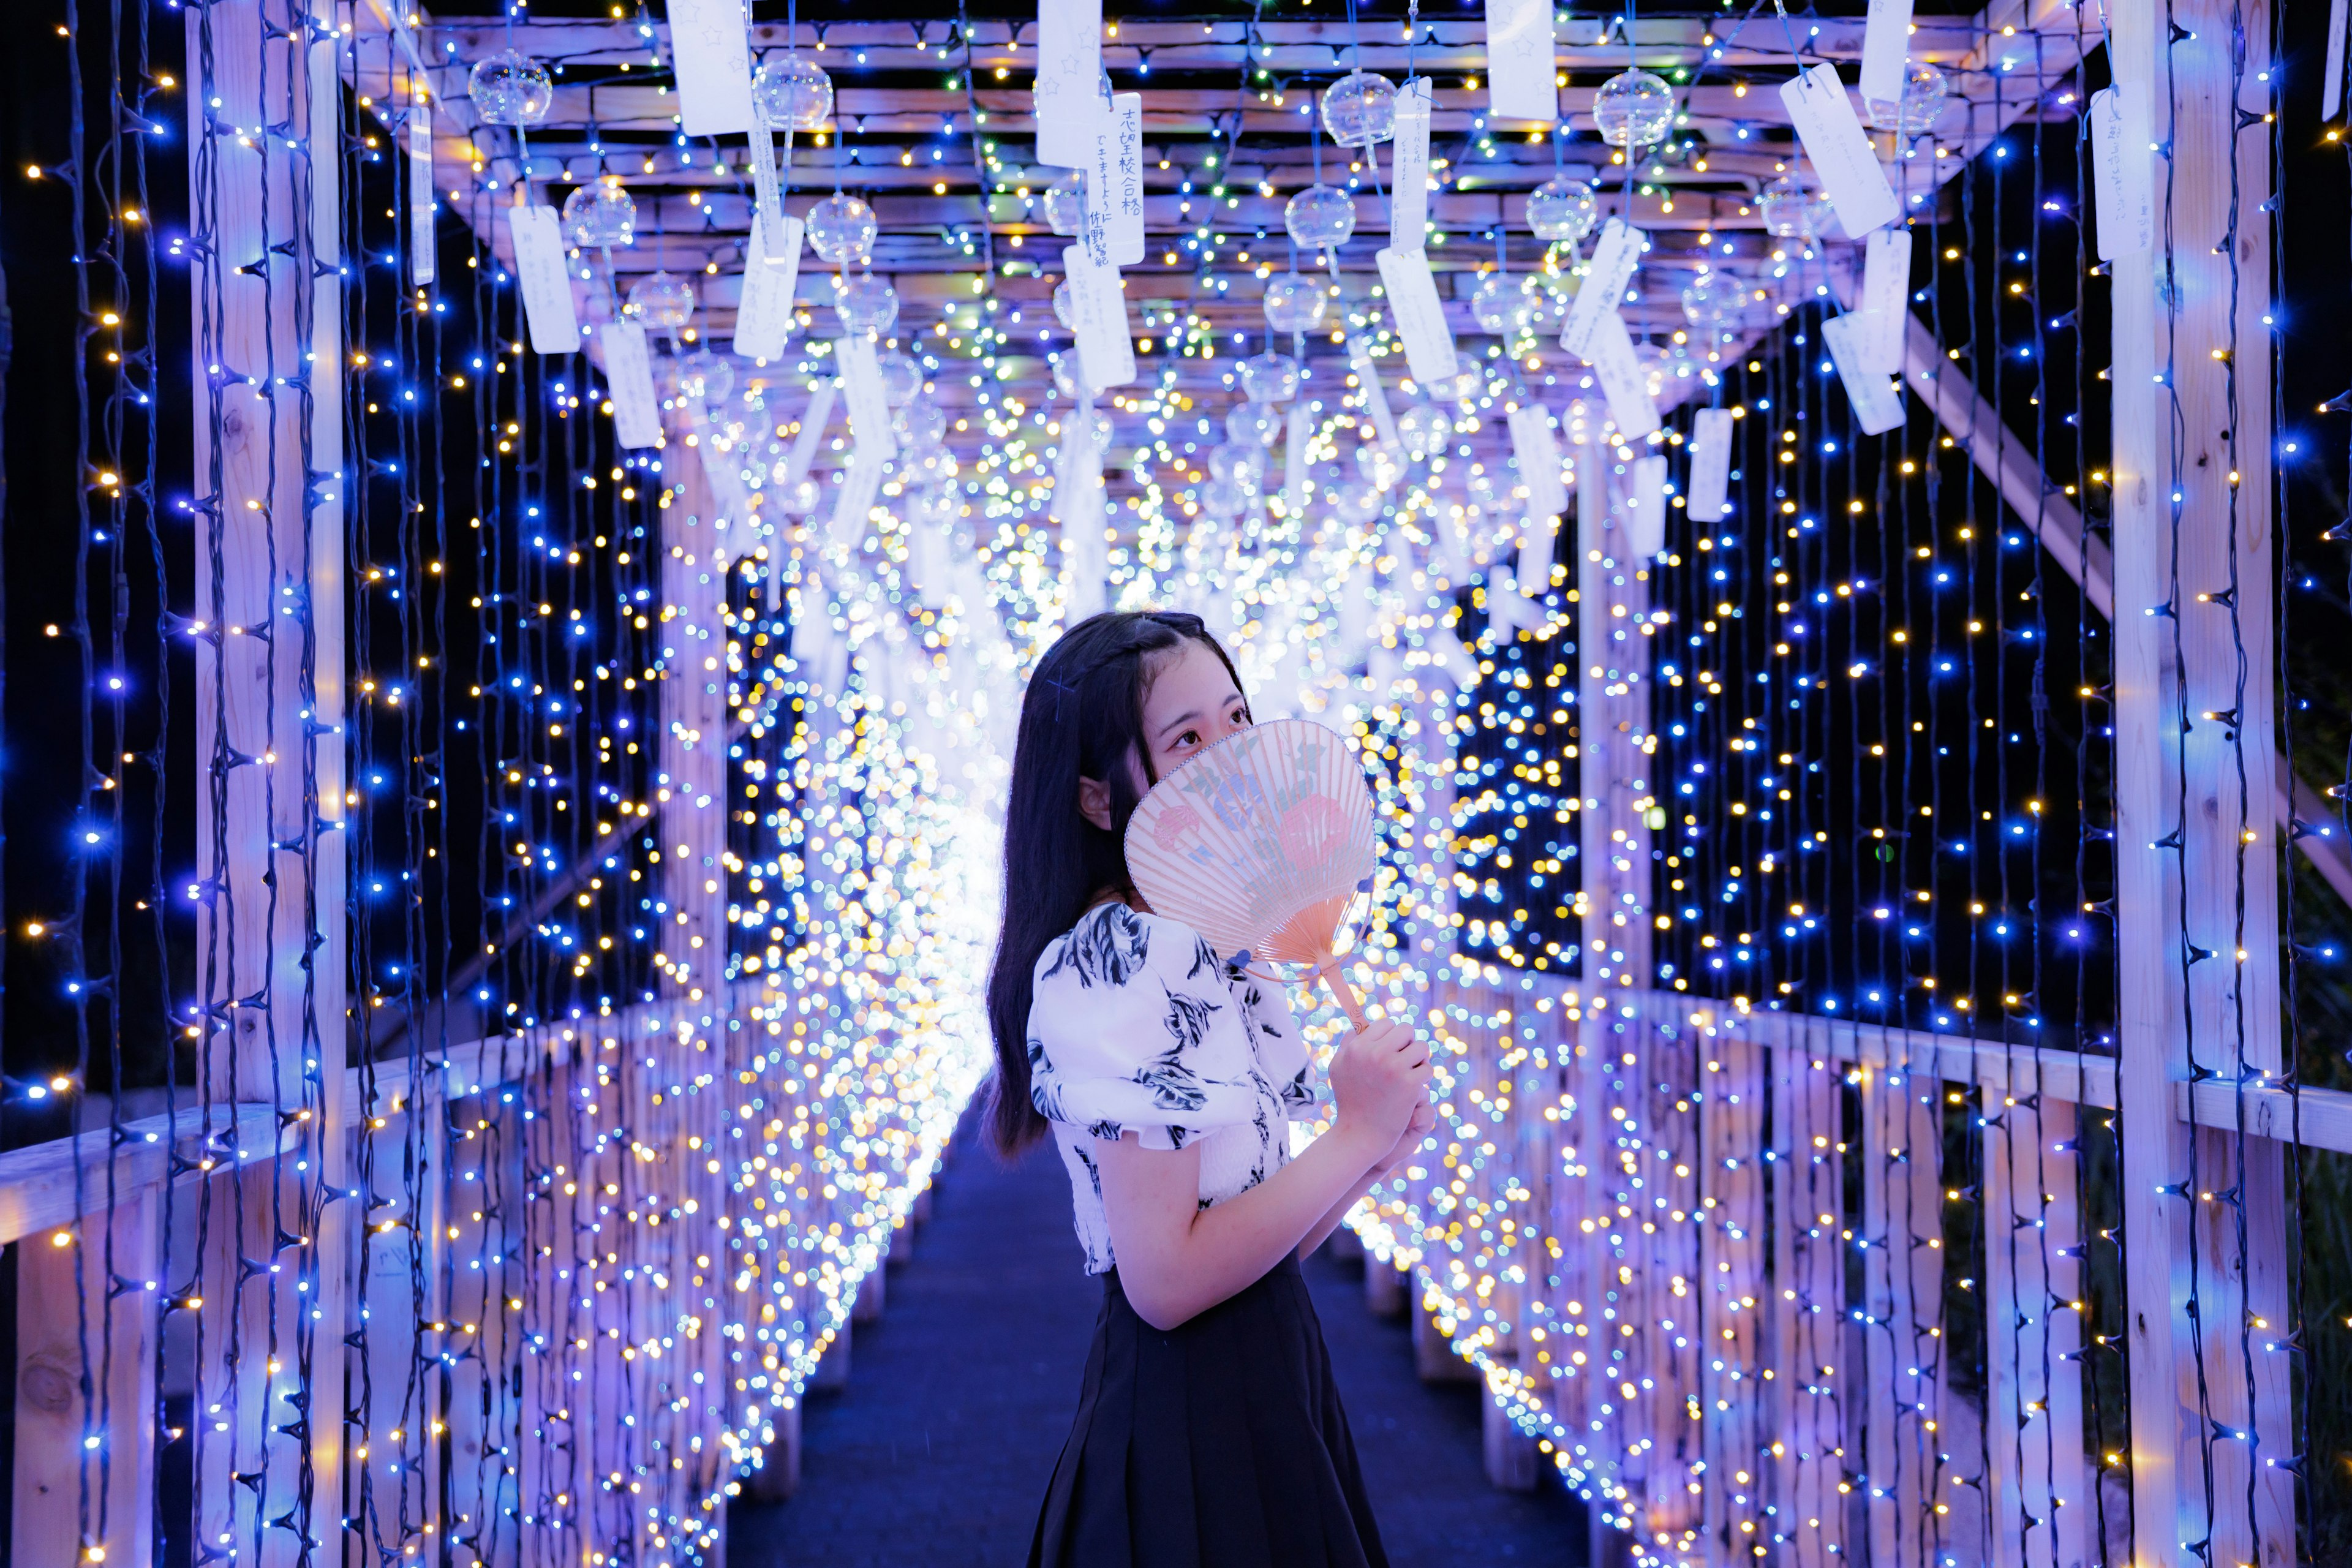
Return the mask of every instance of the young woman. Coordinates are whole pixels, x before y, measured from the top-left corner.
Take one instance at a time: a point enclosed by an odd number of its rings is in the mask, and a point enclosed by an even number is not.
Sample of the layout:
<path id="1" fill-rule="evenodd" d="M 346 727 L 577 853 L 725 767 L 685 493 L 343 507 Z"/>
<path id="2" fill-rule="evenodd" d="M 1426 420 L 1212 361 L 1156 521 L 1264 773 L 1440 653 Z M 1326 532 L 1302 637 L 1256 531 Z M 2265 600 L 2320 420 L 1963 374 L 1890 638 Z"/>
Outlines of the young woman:
<path id="1" fill-rule="evenodd" d="M 998 1063 L 989 1116 L 993 1142 L 1010 1155 L 1053 1133 L 1070 1173 L 1087 1268 L 1106 1284 L 1075 1425 L 1050 1481 L 1028 1559 L 1033 1568 L 1382 1568 L 1383 1553 L 1300 1264 L 1380 1175 L 1416 1147 L 1432 1124 L 1426 1048 L 1403 1024 L 1381 1023 L 1344 1039 L 1331 1061 L 1332 1127 L 1293 1160 L 1287 1124 L 1317 1114 L 1309 1057 L 1276 981 L 1213 952 L 1192 930 L 1153 914 L 1129 884 L 1121 843 L 1129 815 L 1160 775 L 1252 721 L 1230 660 L 1195 616 L 1161 613 L 1098 615 L 1071 628 L 1045 657 L 1026 693 L 1020 721 L 1006 827 L 1003 931 L 987 993 Z"/>

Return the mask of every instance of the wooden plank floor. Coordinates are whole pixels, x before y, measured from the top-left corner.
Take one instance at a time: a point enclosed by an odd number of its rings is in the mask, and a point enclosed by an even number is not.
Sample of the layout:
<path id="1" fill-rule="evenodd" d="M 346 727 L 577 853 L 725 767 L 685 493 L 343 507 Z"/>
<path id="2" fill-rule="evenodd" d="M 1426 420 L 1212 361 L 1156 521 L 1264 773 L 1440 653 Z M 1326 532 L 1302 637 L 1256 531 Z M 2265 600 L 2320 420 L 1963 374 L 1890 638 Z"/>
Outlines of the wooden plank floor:
<path id="1" fill-rule="evenodd" d="M 734 1508 L 729 1522 L 729 1568 L 1016 1568 L 1024 1561 L 1040 1496 L 1072 1417 L 1100 1287 L 1086 1278 L 1071 1227 L 1067 1183 L 1050 1148 L 1005 1171 L 978 1147 L 968 1118 L 912 1261 L 891 1271 L 885 1319 L 857 1328 L 848 1389 L 815 1396 L 806 1415 L 803 1490 L 785 1505 Z M 1374 1319 L 1363 1308 L 1360 1268 L 1318 1254 L 1307 1271 L 1394 1568 L 1506 1562 L 1570 1568 L 1583 1561 L 1581 1512 L 1555 1483 L 1531 1497 L 1493 1492 L 1482 1476 L 1476 1392 L 1467 1384 L 1428 1387 L 1416 1381 L 1405 1324 Z"/>

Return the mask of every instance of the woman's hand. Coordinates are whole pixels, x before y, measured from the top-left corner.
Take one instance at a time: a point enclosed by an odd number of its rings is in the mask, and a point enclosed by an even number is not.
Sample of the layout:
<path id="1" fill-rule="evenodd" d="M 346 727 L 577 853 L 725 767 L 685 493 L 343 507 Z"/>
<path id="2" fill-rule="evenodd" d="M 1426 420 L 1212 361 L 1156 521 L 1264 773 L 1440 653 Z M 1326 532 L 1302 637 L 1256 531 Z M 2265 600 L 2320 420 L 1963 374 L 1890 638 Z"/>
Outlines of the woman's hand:
<path id="1" fill-rule="evenodd" d="M 1391 1148 L 1370 1170 L 1375 1177 L 1385 1174 L 1401 1163 L 1419 1147 L 1433 1127 L 1435 1117 L 1434 1107 L 1425 1095 L 1413 1106 L 1408 1125 Z"/>
<path id="2" fill-rule="evenodd" d="M 1381 1019 L 1345 1037 L 1335 1051 L 1328 1072 L 1335 1100 L 1335 1129 L 1368 1143 L 1379 1158 L 1388 1154 L 1427 1104 L 1430 1058 L 1426 1046 L 1405 1023 Z"/>

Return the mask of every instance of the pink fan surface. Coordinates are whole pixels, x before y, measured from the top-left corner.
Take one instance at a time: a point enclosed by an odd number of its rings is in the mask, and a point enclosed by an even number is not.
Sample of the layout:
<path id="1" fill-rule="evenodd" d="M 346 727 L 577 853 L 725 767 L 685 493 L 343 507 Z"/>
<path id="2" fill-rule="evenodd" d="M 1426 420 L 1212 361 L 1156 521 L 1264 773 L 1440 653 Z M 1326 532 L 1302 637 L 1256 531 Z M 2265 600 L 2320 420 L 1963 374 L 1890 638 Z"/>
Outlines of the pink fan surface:
<path id="1" fill-rule="evenodd" d="M 1308 721 L 1283 720 L 1253 726 L 1202 750 L 1159 782 L 1132 813 L 1125 835 L 1126 858 L 1134 884 L 1154 911 L 1190 925 L 1223 955 L 1248 949 L 1259 959 L 1328 967 L 1349 905 L 1377 865 L 1372 799 L 1356 753 L 1344 739 Z"/>

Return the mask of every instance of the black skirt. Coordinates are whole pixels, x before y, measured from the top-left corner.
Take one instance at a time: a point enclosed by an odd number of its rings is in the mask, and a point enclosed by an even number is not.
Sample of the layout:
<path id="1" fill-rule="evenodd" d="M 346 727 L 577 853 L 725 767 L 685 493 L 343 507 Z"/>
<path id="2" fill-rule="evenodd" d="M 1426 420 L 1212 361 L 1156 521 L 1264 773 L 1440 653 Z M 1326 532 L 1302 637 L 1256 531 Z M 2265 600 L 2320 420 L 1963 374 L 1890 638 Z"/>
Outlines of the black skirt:
<path id="1" fill-rule="evenodd" d="M 1108 1273 L 1075 1424 L 1049 1484 L 1028 1559 L 1030 1568 L 1386 1568 L 1387 1562 L 1360 1478 L 1354 1446 L 1306 1283 L 1294 1255 L 1244 1290 L 1169 1331 L 1157 1331 L 1135 1314 L 1114 1271 Z"/>

